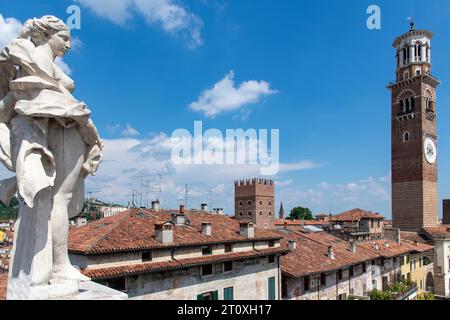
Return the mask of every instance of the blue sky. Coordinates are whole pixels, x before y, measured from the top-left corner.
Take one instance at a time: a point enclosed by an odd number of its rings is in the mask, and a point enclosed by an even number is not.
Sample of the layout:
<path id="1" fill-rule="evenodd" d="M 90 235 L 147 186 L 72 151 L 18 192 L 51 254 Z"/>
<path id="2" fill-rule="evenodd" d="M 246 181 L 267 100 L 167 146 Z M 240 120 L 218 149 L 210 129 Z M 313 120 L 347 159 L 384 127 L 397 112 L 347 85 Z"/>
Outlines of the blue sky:
<path id="1" fill-rule="evenodd" d="M 176 207 L 184 196 L 184 184 L 189 183 L 189 207 L 198 207 L 210 198 L 208 191 L 212 190 L 213 207 L 222 207 L 233 214 L 233 180 L 259 174 L 252 168 L 223 166 L 179 168 L 170 163 L 170 136 L 174 129 L 183 128 L 193 131 L 194 121 L 201 120 L 205 129 L 214 128 L 221 130 L 241 128 L 280 129 L 280 162 L 287 168 L 274 177 L 277 182 L 277 206 L 282 200 L 286 209 L 299 205 L 310 207 L 315 212 L 339 212 L 357 207 L 379 212 L 390 218 L 390 94 L 385 85 L 395 77 L 395 52 L 391 46 L 394 38 L 408 30 L 407 17 L 413 15 L 418 29 L 429 29 L 435 33 L 432 56 L 434 75 L 442 81 L 438 94 L 439 170 L 439 190 L 441 198 L 450 198 L 450 170 L 445 164 L 450 162 L 449 118 L 450 112 L 450 71 L 448 67 L 450 6 L 446 0 L 414 1 L 373 1 L 351 0 L 340 1 L 198 0 L 118 0 L 113 2 L 102 0 L 43 1 L 1 0 L 0 13 L 9 24 L 50 13 L 67 20 L 66 8 L 74 3 L 81 7 L 81 30 L 73 30 L 74 48 L 64 59 L 77 86 L 75 96 L 86 102 L 93 111 L 93 118 L 106 143 L 105 160 L 97 176 L 88 180 L 87 190 L 96 191 L 99 198 L 125 203 L 130 200 L 133 188 L 140 189 L 137 175 L 148 175 L 152 191 L 156 190 L 157 173 L 163 173 L 163 207 Z M 192 103 L 201 101 L 201 95 L 216 85 L 233 86 L 225 93 L 237 99 L 234 105 L 211 106 L 215 100 L 210 98 L 203 104 L 204 110 L 216 110 L 213 116 L 190 107 Z M 380 5 L 382 17 L 382 30 L 368 30 L 366 8 L 372 4 Z M 251 88 L 252 98 L 242 94 L 246 86 Z M 0 24 L 0 42 L 7 29 Z"/>

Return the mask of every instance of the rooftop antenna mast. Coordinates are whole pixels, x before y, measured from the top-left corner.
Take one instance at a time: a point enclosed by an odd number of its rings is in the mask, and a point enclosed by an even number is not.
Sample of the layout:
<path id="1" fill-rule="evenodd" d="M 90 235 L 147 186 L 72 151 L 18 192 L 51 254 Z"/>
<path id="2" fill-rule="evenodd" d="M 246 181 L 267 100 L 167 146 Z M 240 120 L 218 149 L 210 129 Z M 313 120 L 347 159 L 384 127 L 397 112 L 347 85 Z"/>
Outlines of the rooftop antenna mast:
<path id="1" fill-rule="evenodd" d="M 211 190 L 208 191 L 209 195 L 209 212 L 212 213 L 212 197 L 213 191 Z"/>

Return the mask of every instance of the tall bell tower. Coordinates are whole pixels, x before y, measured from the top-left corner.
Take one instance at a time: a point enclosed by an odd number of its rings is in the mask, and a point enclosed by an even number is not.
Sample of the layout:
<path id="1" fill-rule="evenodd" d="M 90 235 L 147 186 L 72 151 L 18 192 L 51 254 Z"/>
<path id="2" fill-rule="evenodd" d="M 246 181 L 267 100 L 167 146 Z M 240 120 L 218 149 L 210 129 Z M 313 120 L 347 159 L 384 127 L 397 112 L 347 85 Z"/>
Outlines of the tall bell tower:
<path id="1" fill-rule="evenodd" d="M 396 38 L 393 45 L 397 53 L 397 60 L 396 81 L 388 86 L 392 93 L 391 141 L 392 145 L 392 214 L 394 227 L 409 231 L 418 231 L 425 227 L 437 225 L 438 221 L 437 151 L 436 100 L 436 89 L 440 82 L 431 74 L 431 40 L 433 36 L 432 32 L 424 30 L 416 30 L 413 21 L 408 32 Z"/>

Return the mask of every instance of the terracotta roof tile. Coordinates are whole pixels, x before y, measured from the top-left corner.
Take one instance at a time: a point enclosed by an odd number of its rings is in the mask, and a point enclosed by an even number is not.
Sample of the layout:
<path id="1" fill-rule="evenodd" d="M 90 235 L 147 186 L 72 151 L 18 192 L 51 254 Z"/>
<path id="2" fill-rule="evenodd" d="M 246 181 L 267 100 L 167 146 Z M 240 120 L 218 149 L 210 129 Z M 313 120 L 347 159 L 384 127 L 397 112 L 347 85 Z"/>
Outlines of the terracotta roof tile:
<path id="1" fill-rule="evenodd" d="M 199 265 L 214 263 L 219 263 L 227 261 L 232 261 L 276 254 L 284 254 L 289 251 L 285 248 L 272 248 L 255 251 L 241 252 L 193 258 L 176 260 L 172 260 L 164 262 L 153 262 L 129 265 L 111 267 L 101 268 L 89 268 L 81 271 L 83 274 L 94 279 L 98 279 L 115 277 L 167 270 L 184 268 Z"/>
<path id="2" fill-rule="evenodd" d="M 355 209 L 348 211 L 342 213 L 331 217 L 331 221 L 341 222 L 350 221 L 359 221 L 364 218 L 379 219 L 384 219 L 384 217 L 380 214 L 367 211 L 357 208 L 359 209 Z"/>
<path id="3" fill-rule="evenodd" d="M 424 231 L 429 234 L 432 238 L 437 238 L 450 239 L 450 225 L 440 225 L 436 227 L 428 227 L 424 228 Z"/>
<path id="4" fill-rule="evenodd" d="M 309 233 L 305 233 L 291 229 L 279 231 L 284 235 L 283 243 L 286 245 L 289 240 L 295 240 L 297 243 L 297 249 L 281 257 L 281 264 L 282 272 L 290 276 L 295 277 L 305 276 L 314 273 L 329 272 L 376 258 L 376 254 L 365 249 L 357 244 L 355 253 L 351 252 L 349 247 L 349 243 L 325 232 Z M 329 258 L 327 254 L 329 246 L 333 247 L 335 259 Z"/>
<path id="5" fill-rule="evenodd" d="M 287 220 L 281 219 L 277 220 L 275 220 L 275 225 L 278 226 L 282 226 L 286 225 L 290 227 L 293 226 L 319 226 L 328 224 L 329 223 L 325 221 L 309 220 L 291 220 L 285 219 Z"/>
<path id="6" fill-rule="evenodd" d="M 171 212 L 157 212 L 145 209 L 133 209 L 128 211 L 120 213 L 115 216 L 99 220 L 80 227 L 71 228 L 69 236 L 69 251 L 75 253 L 93 254 L 110 252 L 151 249 L 163 247 L 155 238 L 154 224 L 171 220 Z M 185 226 L 174 225 L 173 230 L 174 243 L 169 247 L 180 246 L 199 245 L 211 243 L 238 242 L 248 240 L 239 234 L 239 222 L 232 217 L 198 212 L 188 212 L 185 214 L 190 223 Z M 269 230 L 261 230 L 255 229 L 255 239 L 280 239 L 276 232 Z M 212 224 L 212 236 L 201 235 L 201 225 L 204 221 Z"/>

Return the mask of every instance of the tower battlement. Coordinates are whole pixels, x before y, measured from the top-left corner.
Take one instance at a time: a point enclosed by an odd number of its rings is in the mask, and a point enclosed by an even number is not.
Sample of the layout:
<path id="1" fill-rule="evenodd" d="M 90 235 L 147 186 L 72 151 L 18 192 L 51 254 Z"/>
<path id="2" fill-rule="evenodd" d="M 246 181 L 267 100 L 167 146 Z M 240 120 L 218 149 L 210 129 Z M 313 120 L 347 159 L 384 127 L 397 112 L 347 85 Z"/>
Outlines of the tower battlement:
<path id="1" fill-rule="evenodd" d="M 235 183 L 235 187 L 244 186 L 263 185 L 274 186 L 274 181 L 269 179 L 255 178 L 251 179 L 241 180 L 236 180 Z"/>

